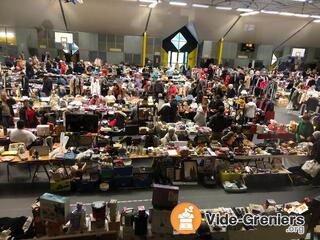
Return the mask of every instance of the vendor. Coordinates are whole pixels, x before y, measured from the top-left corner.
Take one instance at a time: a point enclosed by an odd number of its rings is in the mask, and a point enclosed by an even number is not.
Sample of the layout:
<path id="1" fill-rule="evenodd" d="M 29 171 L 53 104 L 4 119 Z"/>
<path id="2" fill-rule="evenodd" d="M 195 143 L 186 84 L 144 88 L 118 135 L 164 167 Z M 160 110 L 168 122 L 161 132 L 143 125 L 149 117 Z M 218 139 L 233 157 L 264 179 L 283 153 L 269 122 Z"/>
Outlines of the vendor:
<path id="1" fill-rule="evenodd" d="M 237 137 L 236 133 L 235 133 L 231 131 L 229 132 L 221 138 L 222 144 L 223 146 L 228 147 L 234 147 L 234 146 L 236 142 Z"/>
<path id="2" fill-rule="evenodd" d="M 314 129 L 312 123 L 311 123 L 309 114 L 306 112 L 304 112 L 303 116 L 300 118 L 302 118 L 299 122 L 297 128 L 296 134 L 296 138 L 297 142 L 304 142 L 309 141 L 309 139 L 314 131 Z"/>
<path id="3" fill-rule="evenodd" d="M 29 99 L 24 99 L 23 103 L 23 107 L 20 109 L 19 114 L 20 120 L 23 120 L 25 124 L 25 127 L 30 128 L 36 128 L 39 123 L 38 119 L 37 118 L 36 113 L 32 107 L 30 105 Z"/>
<path id="4" fill-rule="evenodd" d="M 169 127 L 168 133 L 161 139 L 161 143 L 164 145 L 166 145 L 173 141 L 178 141 L 178 137 L 175 133 L 175 129 L 171 127 L 170 129 Z"/>
<path id="5" fill-rule="evenodd" d="M 97 94 L 94 94 L 92 98 L 90 99 L 89 104 L 89 105 L 93 105 L 98 106 L 101 102 L 101 100 Z"/>
<path id="6" fill-rule="evenodd" d="M 116 99 L 114 95 L 112 94 L 112 90 L 110 90 L 109 89 L 108 94 L 105 98 L 107 104 L 110 105 L 115 103 Z"/>
<path id="7" fill-rule="evenodd" d="M 24 121 L 23 120 L 19 120 L 17 123 L 17 128 L 9 132 L 10 141 L 16 143 L 24 143 L 26 147 L 30 146 L 36 139 L 36 137 L 33 133 L 29 131 L 24 129 L 25 125 Z"/>

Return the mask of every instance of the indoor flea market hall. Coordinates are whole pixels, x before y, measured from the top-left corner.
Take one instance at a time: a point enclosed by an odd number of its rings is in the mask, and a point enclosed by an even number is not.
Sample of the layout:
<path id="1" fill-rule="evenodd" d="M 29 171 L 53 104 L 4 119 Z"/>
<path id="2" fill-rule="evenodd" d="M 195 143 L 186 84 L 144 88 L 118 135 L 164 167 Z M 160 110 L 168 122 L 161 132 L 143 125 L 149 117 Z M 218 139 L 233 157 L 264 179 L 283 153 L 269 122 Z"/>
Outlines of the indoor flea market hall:
<path id="1" fill-rule="evenodd" d="M 46 0 L 0 0 L 0 240 L 34 239 L 71 240 L 269 240 L 320 240 L 320 0 Z"/>

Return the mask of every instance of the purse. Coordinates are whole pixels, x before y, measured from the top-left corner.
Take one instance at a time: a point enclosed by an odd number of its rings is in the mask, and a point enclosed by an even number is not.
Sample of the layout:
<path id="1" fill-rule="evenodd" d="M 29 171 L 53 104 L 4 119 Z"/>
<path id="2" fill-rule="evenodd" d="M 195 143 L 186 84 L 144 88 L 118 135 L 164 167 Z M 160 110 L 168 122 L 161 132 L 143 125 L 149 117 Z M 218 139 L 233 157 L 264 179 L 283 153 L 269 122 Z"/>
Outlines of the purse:
<path id="1" fill-rule="evenodd" d="M 320 170 L 320 165 L 317 161 L 313 160 L 310 160 L 305 162 L 301 169 L 312 177 L 316 177 Z"/>

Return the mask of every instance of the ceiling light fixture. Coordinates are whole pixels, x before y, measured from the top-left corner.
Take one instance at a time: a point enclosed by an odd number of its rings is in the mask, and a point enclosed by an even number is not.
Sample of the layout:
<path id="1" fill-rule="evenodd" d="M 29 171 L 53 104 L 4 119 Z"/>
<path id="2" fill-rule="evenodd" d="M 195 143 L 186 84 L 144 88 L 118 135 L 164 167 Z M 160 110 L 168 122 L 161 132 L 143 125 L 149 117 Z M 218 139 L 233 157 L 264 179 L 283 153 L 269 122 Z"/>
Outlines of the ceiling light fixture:
<path id="1" fill-rule="evenodd" d="M 270 11 L 266 10 L 262 10 L 259 12 L 266 14 L 271 14 L 275 15 L 281 13 L 278 11 Z"/>
<path id="2" fill-rule="evenodd" d="M 308 14 L 294 14 L 294 16 L 303 18 L 307 18 L 311 16 Z"/>
<path id="3" fill-rule="evenodd" d="M 256 15 L 260 13 L 259 11 L 255 11 L 251 12 L 241 13 L 240 16 L 247 16 Z"/>
<path id="4" fill-rule="evenodd" d="M 228 10 L 228 11 L 233 9 L 231 8 L 233 7 L 231 7 L 217 6 L 216 9 L 221 10 Z"/>
<path id="5" fill-rule="evenodd" d="M 320 19 L 320 15 L 312 15 L 309 17 L 313 18 Z"/>
<path id="6" fill-rule="evenodd" d="M 243 12 L 252 12 L 255 10 L 248 8 L 239 8 L 235 10 L 238 10 L 236 11 Z"/>
<path id="7" fill-rule="evenodd" d="M 286 12 L 280 12 L 280 15 L 285 16 L 294 16 L 295 14 L 294 13 Z"/>
<path id="8" fill-rule="evenodd" d="M 149 8 L 155 8 L 157 6 L 158 2 L 153 2 L 155 3 L 151 3 L 149 6 Z"/>
<path id="9" fill-rule="evenodd" d="M 209 5 L 199 4 L 192 4 L 192 7 L 201 8 L 209 8 Z"/>
<path id="10" fill-rule="evenodd" d="M 139 0 L 139 2 L 146 3 L 154 3 L 158 1 L 154 0 Z"/>
<path id="11" fill-rule="evenodd" d="M 149 6 L 145 4 L 141 4 L 138 6 L 143 7 L 147 7 Z"/>
<path id="12" fill-rule="evenodd" d="M 313 22 L 318 23 L 320 23 L 320 19 L 316 19 L 318 20 L 314 20 Z"/>
<path id="13" fill-rule="evenodd" d="M 171 5 L 178 6 L 185 6 L 188 4 L 184 2 L 180 2 L 172 1 L 168 3 Z"/>

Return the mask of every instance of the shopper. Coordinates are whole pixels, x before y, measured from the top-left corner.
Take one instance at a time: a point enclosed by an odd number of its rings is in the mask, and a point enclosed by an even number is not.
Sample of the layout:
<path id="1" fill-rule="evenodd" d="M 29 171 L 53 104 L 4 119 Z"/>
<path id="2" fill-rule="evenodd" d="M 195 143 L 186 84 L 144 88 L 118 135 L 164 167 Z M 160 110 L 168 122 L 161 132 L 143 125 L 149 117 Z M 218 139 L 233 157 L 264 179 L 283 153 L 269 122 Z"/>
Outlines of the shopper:
<path id="1" fill-rule="evenodd" d="M 48 76 L 44 77 L 43 82 L 42 92 L 44 93 L 46 97 L 50 96 L 51 92 L 53 88 L 53 81 L 51 77 L 46 77 Z"/>
<path id="2" fill-rule="evenodd" d="M 35 111 L 30 105 L 29 99 L 24 99 L 23 103 L 23 107 L 19 110 L 19 118 L 24 121 L 26 129 L 27 128 L 36 128 L 39 123 L 37 116 Z"/>
<path id="3" fill-rule="evenodd" d="M 308 113 L 306 112 L 304 112 L 303 116 L 302 116 L 300 121 L 299 121 L 296 133 L 296 138 L 297 142 L 304 142 L 309 141 L 309 139 L 314 131 L 314 128 L 310 120 L 310 117 Z"/>
<path id="4" fill-rule="evenodd" d="M 252 98 L 250 98 L 248 99 L 248 103 L 246 103 L 244 110 L 244 115 L 246 119 L 246 121 L 251 121 L 255 118 L 257 106 L 256 107 L 256 103 L 254 103 Z"/>
<path id="5" fill-rule="evenodd" d="M 207 105 L 203 105 L 198 107 L 197 112 L 194 118 L 194 120 L 195 124 L 196 124 L 200 127 L 204 127 L 208 124 L 206 124 L 207 118 L 207 113 L 208 109 Z"/>
<path id="6" fill-rule="evenodd" d="M 159 112 L 160 120 L 167 123 L 169 123 L 171 120 L 171 115 L 172 109 L 170 104 L 167 99 L 166 101 L 165 99 L 165 103 L 160 107 L 158 114 Z"/>
<path id="7" fill-rule="evenodd" d="M 215 140 L 220 140 L 222 136 L 223 130 L 230 126 L 231 125 L 230 121 L 227 116 L 224 115 L 224 111 L 225 111 L 224 107 L 220 106 L 218 112 L 210 118 L 208 125 L 212 130 L 213 138 Z"/>
<path id="8" fill-rule="evenodd" d="M 14 99 L 13 98 L 9 98 L 6 92 L 4 91 L 3 91 L 0 93 L 1 95 L 0 114 L 3 127 L 6 129 L 14 126 L 14 122 L 13 118 L 14 114 L 13 108 L 12 106 L 16 103 Z"/>
<path id="9" fill-rule="evenodd" d="M 36 137 L 33 133 L 29 131 L 24 129 L 25 125 L 24 121 L 23 120 L 19 120 L 17 123 L 17 128 L 12 130 L 9 134 L 10 140 L 12 142 L 19 143 L 21 142 L 25 144 L 26 146 L 27 147 L 31 145 L 37 138 Z"/>
<path id="10" fill-rule="evenodd" d="M 228 98 L 232 98 L 236 97 L 236 92 L 233 86 L 233 84 L 229 84 L 228 87 L 226 97 Z"/>

